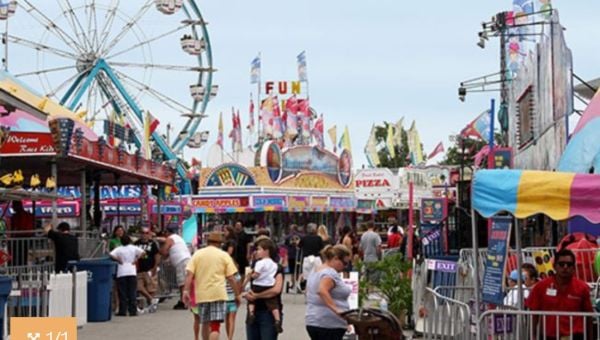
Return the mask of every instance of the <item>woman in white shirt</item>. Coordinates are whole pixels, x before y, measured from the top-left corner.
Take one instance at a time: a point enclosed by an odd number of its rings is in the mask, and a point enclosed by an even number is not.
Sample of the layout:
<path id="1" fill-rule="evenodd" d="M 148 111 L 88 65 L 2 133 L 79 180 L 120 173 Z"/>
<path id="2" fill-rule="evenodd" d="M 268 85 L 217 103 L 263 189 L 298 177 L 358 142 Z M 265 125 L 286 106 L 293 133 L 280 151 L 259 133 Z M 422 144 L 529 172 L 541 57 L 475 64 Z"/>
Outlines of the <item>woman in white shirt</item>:
<path id="1" fill-rule="evenodd" d="M 144 251 L 141 249 L 131 244 L 131 238 L 127 235 L 123 235 L 121 239 L 122 245 L 110 252 L 110 257 L 114 260 L 118 262 L 117 275 L 117 280 L 119 299 L 119 308 L 117 316 L 127 316 L 127 308 L 130 316 L 137 316 L 137 310 L 136 300 L 137 296 L 137 276 L 136 263 L 138 259 L 144 255 Z"/>

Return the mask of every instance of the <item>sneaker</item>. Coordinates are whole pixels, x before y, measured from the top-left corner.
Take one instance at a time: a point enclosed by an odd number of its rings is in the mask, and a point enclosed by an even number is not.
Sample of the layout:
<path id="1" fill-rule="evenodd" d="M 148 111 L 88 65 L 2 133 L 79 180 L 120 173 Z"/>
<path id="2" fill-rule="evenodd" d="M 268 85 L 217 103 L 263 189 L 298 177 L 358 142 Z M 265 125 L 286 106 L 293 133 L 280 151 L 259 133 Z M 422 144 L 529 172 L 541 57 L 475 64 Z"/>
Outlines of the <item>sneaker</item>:
<path id="1" fill-rule="evenodd" d="M 281 333 L 283 332 L 281 320 L 276 320 L 274 324 L 275 328 L 277 332 L 277 333 Z"/>
<path id="2" fill-rule="evenodd" d="M 176 310 L 185 310 L 187 309 L 185 305 L 182 301 L 178 301 L 176 305 L 174 305 L 173 309 Z"/>
<path id="3" fill-rule="evenodd" d="M 157 303 L 152 305 L 148 307 L 148 312 L 151 313 L 155 313 L 157 311 L 158 307 Z"/>
<path id="4" fill-rule="evenodd" d="M 248 313 L 246 320 L 246 324 L 248 325 L 252 325 L 255 321 L 255 315 L 251 313 Z"/>
<path id="5" fill-rule="evenodd" d="M 127 314 L 125 313 L 116 313 L 115 316 L 127 316 Z"/>
<path id="6" fill-rule="evenodd" d="M 157 305 L 159 303 L 159 299 L 158 298 L 154 298 L 152 299 L 150 304 L 153 305 Z"/>

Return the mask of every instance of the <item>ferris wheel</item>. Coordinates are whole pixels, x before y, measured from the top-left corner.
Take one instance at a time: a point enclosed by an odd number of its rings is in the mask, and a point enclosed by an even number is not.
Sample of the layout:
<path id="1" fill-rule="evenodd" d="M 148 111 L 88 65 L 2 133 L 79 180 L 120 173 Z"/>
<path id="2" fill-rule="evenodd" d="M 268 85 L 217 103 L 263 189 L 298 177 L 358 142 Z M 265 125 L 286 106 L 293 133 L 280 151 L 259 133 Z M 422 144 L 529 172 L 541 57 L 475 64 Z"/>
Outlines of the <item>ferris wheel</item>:
<path id="1" fill-rule="evenodd" d="M 14 1 L 0 0 L 0 19 L 7 19 L 5 33 L 6 48 L 5 66 L 12 75 L 41 91 L 46 95 L 79 114 L 99 132 L 104 121 L 118 117 L 133 129 L 137 145 L 142 140 L 145 116 L 148 111 L 161 121 L 161 131 L 170 125 L 176 133 L 170 134 L 168 127 L 166 135 L 155 132 L 151 136 L 155 145 L 171 163 L 176 165 L 179 176 L 185 180 L 186 170 L 178 156 L 198 129 L 209 102 L 217 93 L 217 85 L 212 84 L 213 66 L 211 47 L 205 21 L 195 0 L 155 0 L 133 1 L 105 0 L 18 0 Z"/>

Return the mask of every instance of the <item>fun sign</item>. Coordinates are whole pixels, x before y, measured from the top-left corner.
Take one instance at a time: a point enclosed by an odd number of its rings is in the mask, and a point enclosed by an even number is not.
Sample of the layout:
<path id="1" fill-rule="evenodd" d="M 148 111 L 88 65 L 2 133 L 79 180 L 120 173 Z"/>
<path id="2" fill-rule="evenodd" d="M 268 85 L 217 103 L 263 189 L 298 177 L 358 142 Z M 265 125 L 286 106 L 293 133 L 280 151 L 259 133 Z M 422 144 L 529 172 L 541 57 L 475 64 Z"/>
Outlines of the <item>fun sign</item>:
<path id="1" fill-rule="evenodd" d="M 265 81 L 265 93 L 268 94 L 272 93 L 276 90 L 279 95 L 292 94 L 301 94 L 301 81 L 289 81 L 291 82 L 283 81 Z"/>

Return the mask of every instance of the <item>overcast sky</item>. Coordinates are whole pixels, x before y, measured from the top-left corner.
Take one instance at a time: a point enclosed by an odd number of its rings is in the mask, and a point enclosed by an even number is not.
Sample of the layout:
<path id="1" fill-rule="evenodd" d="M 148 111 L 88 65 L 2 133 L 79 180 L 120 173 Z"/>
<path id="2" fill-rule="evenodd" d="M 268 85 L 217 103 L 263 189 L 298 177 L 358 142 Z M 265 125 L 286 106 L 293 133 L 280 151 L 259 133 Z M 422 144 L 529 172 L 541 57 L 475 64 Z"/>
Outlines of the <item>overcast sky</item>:
<path id="1" fill-rule="evenodd" d="M 204 15 L 208 21 L 216 65 L 219 69 L 214 78 L 221 87 L 219 96 L 211 104 L 211 112 L 228 111 L 231 105 L 239 106 L 245 113 L 250 91 L 257 92 L 248 82 L 249 63 L 260 50 L 262 57 L 262 80 L 296 80 L 296 54 L 306 49 L 311 105 L 320 113 L 324 113 L 326 128 L 336 123 L 339 136 L 344 125 L 350 126 L 355 167 L 366 163 L 363 150 L 372 123 L 395 121 L 404 115 L 406 129 L 415 119 L 427 154 L 441 140 L 448 147 L 448 135 L 457 133 L 472 119 L 489 105 L 489 101 L 496 93 L 469 93 L 464 103 L 458 100 L 457 89 L 461 81 L 499 71 L 499 43 L 497 39 L 488 42 L 486 49 L 480 49 L 476 44 L 482 21 L 487 21 L 497 12 L 511 8 L 512 0 L 413 1 L 386 0 L 382 1 L 265 1 L 226 0 L 201 3 Z M 598 1 L 563 1 L 552 1 L 559 11 L 568 44 L 573 52 L 575 73 L 586 79 L 599 76 L 598 55 L 600 44 L 600 26 L 596 24 L 600 6 Z M 208 127 L 216 127 L 216 115 L 206 121 Z"/>
<path id="2" fill-rule="evenodd" d="M 474 117 L 489 106 L 489 99 L 498 93 L 469 93 L 465 103 L 458 101 L 457 89 L 461 81 L 499 71 L 499 49 L 497 40 L 491 39 L 484 50 L 476 46 L 482 21 L 487 21 L 497 12 L 511 9 L 512 0 L 416 1 L 386 0 L 369 1 L 343 0 L 310 0 L 300 1 L 264 0 L 220 0 L 216 1 L 197 1 L 208 26 L 213 51 L 214 65 L 218 70 L 214 76 L 214 83 L 220 86 L 219 94 L 209 105 L 207 118 L 199 129 L 212 131 L 209 145 L 215 142 L 219 111 L 224 111 L 226 137 L 231 126 L 230 111 L 232 106 L 240 108 L 243 126 L 247 125 L 249 93 L 256 95 L 256 86 L 249 84 L 250 61 L 260 52 L 262 56 L 262 80 L 297 80 L 296 56 L 305 49 L 312 107 L 325 116 L 325 129 L 337 124 L 339 137 L 345 125 L 349 127 L 352 143 L 355 169 L 366 163 L 363 150 L 371 125 L 405 118 L 405 129 L 415 119 L 427 154 L 441 141 L 448 147 L 448 136 L 457 133 Z M 597 22 L 600 11 L 600 1 L 584 0 L 556 0 L 552 2 L 559 11 L 562 23 L 566 28 L 567 44 L 573 51 L 575 73 L 586 79 L 599 76 L 600 26 Z M 164 86 L 189 100 L 188 81 L 174 75 L 158 76 L 158 88 Z M 174 15 L 157 21 L 145 18 L 141 23 L 149 34 L 177 26 L 180 19 Z M 178 64 L 171 59 L 185 57 L 182 50 L 154 49 L 153 62 L 164 64 Z M 11 72 L 35 67 L 18 59 L 29 56 L 15 48 L 11 57 Z M 25 21 L 12 21 L 12 32 L 25 33 L 33 25 Z M 208 146 L 200 150 L 187 150 L 185 156 L 205 159 Z M 155 113 L 163 123 L 170 119 L 181 121 L 178 117 L 165 116 L 161 111 Z M 225 145 L 230 149 L 230 141 L 225 138 Z M 130 7 L 133 2 L 120 1 Z M 178 44 L 178 37 L 173 37 L 174 44 Z"/>

